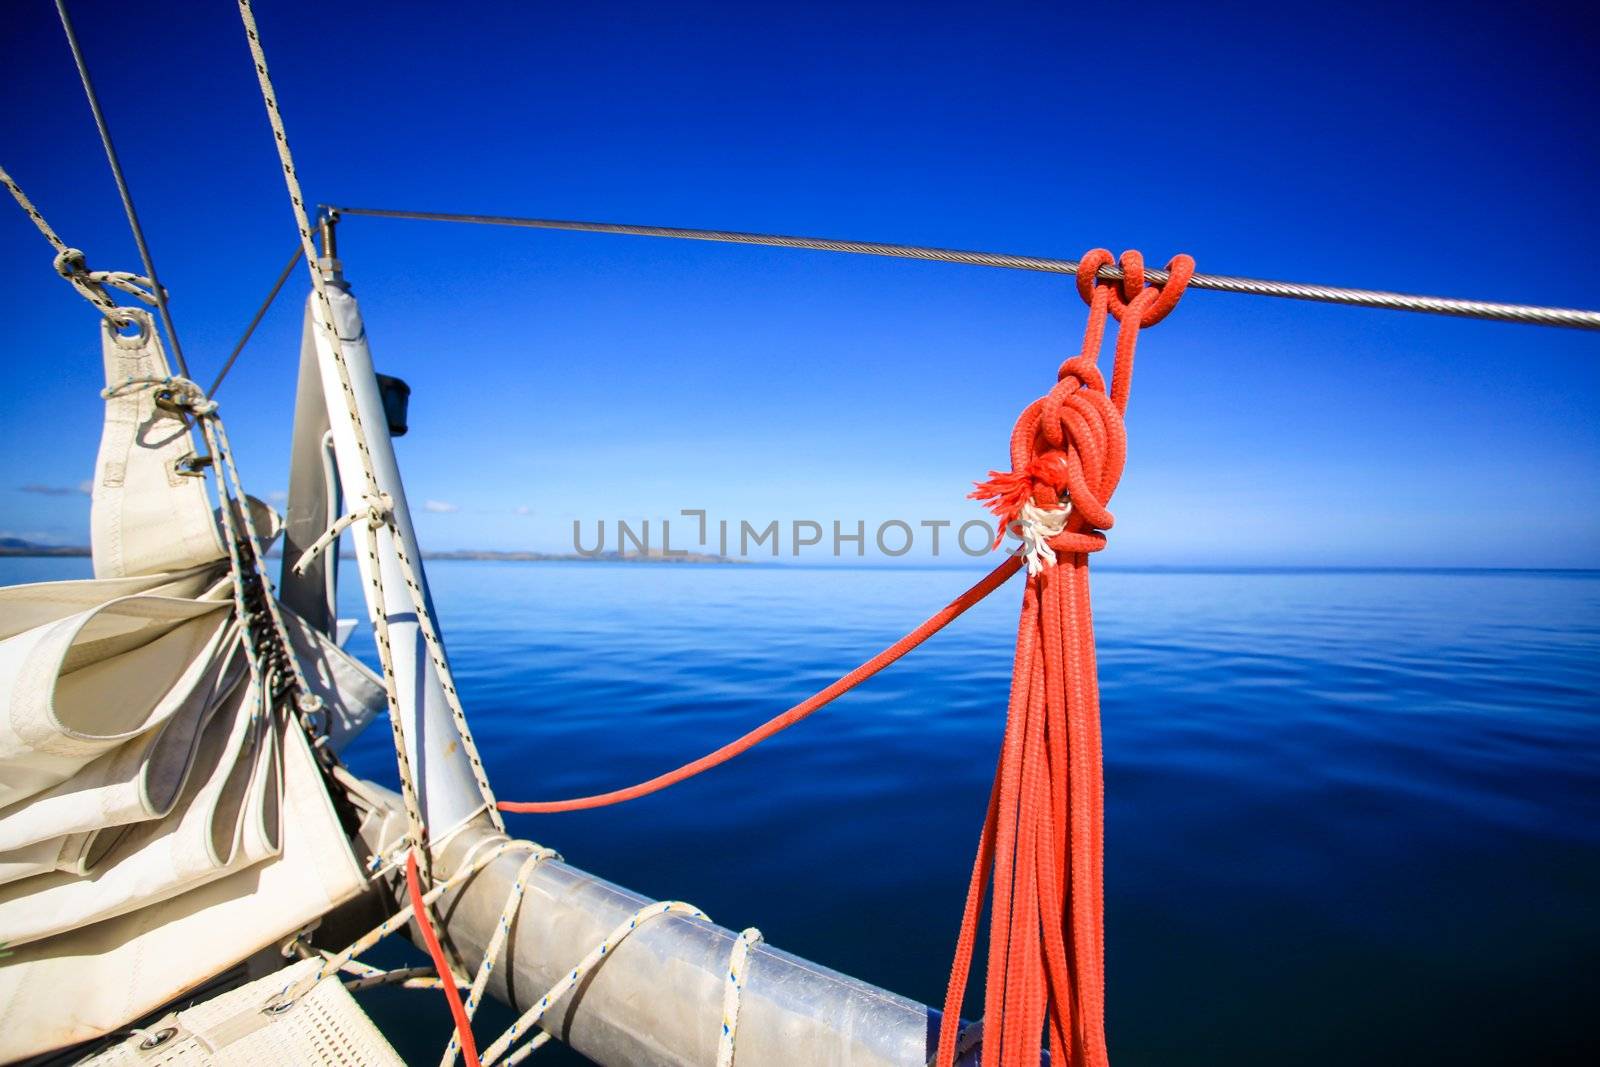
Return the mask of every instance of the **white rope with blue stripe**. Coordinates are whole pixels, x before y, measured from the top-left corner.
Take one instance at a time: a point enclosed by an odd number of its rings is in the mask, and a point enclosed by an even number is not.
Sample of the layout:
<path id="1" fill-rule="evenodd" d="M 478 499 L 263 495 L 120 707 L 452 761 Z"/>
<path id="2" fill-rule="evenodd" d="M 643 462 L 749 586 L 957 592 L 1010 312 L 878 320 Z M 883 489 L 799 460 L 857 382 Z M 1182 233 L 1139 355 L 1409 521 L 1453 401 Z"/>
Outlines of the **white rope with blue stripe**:
<path id="1" fill-rule="evenodd" d="M 738 1021 L 743 989 L 746 980 L 749 955 L 755 946 L 763 942 L 763 936 L 758 929 L 751 927 L 741 932 L 735 940 L 725 981 L 717 1060 L 717 1067 L 733 1067 Z"/>
<path id="2" fill-rule="evenodd" d="M 529 855 L 518 870 L 489 943 L 485 948 L 482 961 L 464 1002 L 464 1010 L 469 1021 L 474 1017 L 498 957 L 509 937 L 512 925 L 524 895 L 527 881 L 537 866 L 546 859 L 557 858 L 557 854 L 549 848 L 538 848 Z M 459 1033 L 453 1030 L 449 1042 L 441 1060 L 441 1067 L 453 1067 L 461 1049 Z"/>
<path id="3" fill-rule="evenodd" d="M 413 919 L 413 909 L 407 901 L 395 912 L 339 953 L 329 956 L 321 969 L 303 979 L 298 985 L 285 988 L 269 1005 L 298 999 L 324 978 L 340 972 L 358 956 L 371 948 L 384 938 L 407 925 Z M 436 883 L 423 895 L 424 904 L 430 906 L 447 892 L 460 886 L 477 873 L 508 852 L 521 849 L 531 849 L 537 854 L 550 851 L 532 842 L 503 839 L 478 855 L 472 853 L 451 877 Z"/>
<path id="4" fill-rule="evenodd" d="M 540 1023 L 552 1005 L 576 987 L 586 974 L 599 964 L 642 924 L 660 915 L 673 914 L 709 921 L 705 914 L 691 905 L 678 901 L 666 901 L 649 904 L 639 909 L 609 933 L 607 937 L 555 984 L 503 1034 L 485 1049 L 479 1058 L 483 1067 L 489 1067 L 505 1056 L 506 1067 L 518 1063 L 548 1038 L 548 1034 L 540 1034 L 533 1042 L 506 1056 L 519 1037 Z"/>
<path id="5" fill-rule="evenodd" d="M 550 1040 L 550 1034 L 540 1031 L 527 1043 L 512 1050 L 519 1038 L 538 1026 L 553 1005 L 574 988 L 642 924 L 660 915 L 675 914 L 710 921 L 701 910 L 678 900 L 645 904 L 621 923 L 483 1052 L 479 1061 L 485 1067 L 502 1060 L 510 1067 Z M 463 1005 L 470 1021 L 479 1006 L 496 962 L 509 939 L 531 875 L 544 860 L 561 858 L 555 851 L 526 841 L 489 839 L 470 851 L 455 874 L 433 886 L 422 898 L 427 907 L 506 854 L 519 849 L 530 850 L 519 869 Z M 321 970 L 279 993 L 268 1006 L 296 1000 L 322 979 L 345 970 L 357 976 L 345 984 L 354 991 L 393 983 L 412 988 L 438 988 L 444 980 L 466 985 L 459 977 L 434 975 L 430 968 L 402 968 L 388 972 L 359 963 L 355 957 L 408 924 L 414 916 L 409 902 L 338 954 L 327 954 Z M 725 981 L 717 1063 L 721 1067 L 732 1067 L 741 995 L 748 976 L 748 955 L 763 940 L 760 931 L 750 927 L 736 937 Z M 441 1060 L 441 1067 L 452 1067 L 460 1053 L 459 1037 L 454 1032 Z"/>

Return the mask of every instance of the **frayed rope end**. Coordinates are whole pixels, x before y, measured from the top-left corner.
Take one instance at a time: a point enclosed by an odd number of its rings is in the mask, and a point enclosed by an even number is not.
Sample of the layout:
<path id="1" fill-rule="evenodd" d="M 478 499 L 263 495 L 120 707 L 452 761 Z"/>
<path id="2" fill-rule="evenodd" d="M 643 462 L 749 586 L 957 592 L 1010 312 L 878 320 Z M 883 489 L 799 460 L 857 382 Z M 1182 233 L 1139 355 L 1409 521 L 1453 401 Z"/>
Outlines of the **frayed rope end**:
<path id="1" fill-rule="evenodd" d="M 975 483 L 975 490 L 968 495 L 968 499 L 978 500 L 999 519 L 997 534 L 993 547 L 998 547 L 1002 542 L 1006 532 L 1017 519 L 1023 507 L 1031 498 L 1033 491 L 1033 479 L 1029 473 L 1012 471 L 1004 472 L 991 470 L 989 480 Z"/>

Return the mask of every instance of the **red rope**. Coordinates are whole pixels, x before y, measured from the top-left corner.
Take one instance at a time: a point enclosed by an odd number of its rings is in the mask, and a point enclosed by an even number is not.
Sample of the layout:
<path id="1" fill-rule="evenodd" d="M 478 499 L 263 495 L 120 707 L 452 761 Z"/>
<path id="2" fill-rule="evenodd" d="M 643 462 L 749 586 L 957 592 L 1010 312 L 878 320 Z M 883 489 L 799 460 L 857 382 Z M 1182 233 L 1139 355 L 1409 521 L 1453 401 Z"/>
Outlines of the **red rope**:
<path id="1" fill-rule="evenodd" d="M 407 853 L 406 876 L 410 903 L 427 948 L 441 982 L 452 1016 L 466 1067 L 481 1067 L 469 1019 L 465 1011 L 449 962 L 444 953 L 433 927 L 423 896 L 415 851 Z"/>
<path id="2" fill-rule="evenodd" d="M 564 800 L 535 802 L 499 801 L 498 806 L 502 811 L 522 813 L 551 813 L 607 806 L 648 795 L 720 765 L 805 718 L 903 657 L 1006 581 L 1022 566 L 1021 558 L 1013 555 L 957 598 L 892 645 L 810 697 L 708 755 L 636 785 L 599 794 Z"/>
<path id="3" fill-rule="evenodd" d="M 1108 1062 L 1104 1029 L 1103 792 L 1098 694 L 1087 557 L 1102 548 L 1114 518 L 1105 506 L 1119 482 L 1126 456 L 1125 414 L 1138 331 L 1163 319 L 1180 298 L 1194 267 L 1187 255 L 1173 259 L 1171 280 L 1163 290 L 1145 286 L 1142 260 L 1136 251 L 1124 253 L 1122 291 L 1096 282 L 1096 272 L 1113 261 L 1109 251 L 1094 250 L 1079 265 L 1078 286 L 1090 309 L 1083 351 L 1062 364 L 1055 388 L 1025 408 L 1012 433 L 1010 472 L 996 472 L 971 495 L 987 502 L 1007 528 L 1028 500 L 1047 510 L 1071 502 L 1066 529 L 1048 541 L 1058 560 L 1027 580 L 1021 611 L 1007 723 L 998 768 L 972 872 L 946 998 L 936 1064 L 951 1067 L 984 897 L 992 881 L 993 899 L 985 992 L 984 1067 L 1039 1064 L 1046 1030 L 1054 1064 L 1100 1067 Z M 1108 313 L 1120 322 L 1109 389 L 1096 366 Z"/>
<path id="4" fill-rule="evenodd" d="M 1176 304 L 1194 271 L 1192 258 L 1178 255 L 1168 266 L 1170 280 L 1161 288 L 1147 286 L 1139 253 L 1124 252 L 1121 288 L 1098 283 L 1096 272 L 1114 260 L 1106 250 L 1093 250 L 1079 263 L 1078 288 L 1090 310 L 1082 352 L 1061 364 L 1055 388 L 1025 408 L 1012 431 L 1010 472 L 995 472 L 972 493 L 1000 517 L 1002 536 L 1029 500 L 1047 511 L 1071 503 L 1065 530 L 1047 541 L 1058 561 L 1028 579 L 1023 596 L 1007 721 L 998 768 L 972 872 L 941 1024 L 937 1065 L 951 1067 L 980 914 L 990 882 L 994 890 L 985 994 L 984 1067 L 1038 1064 L 1047 1028 L 1054 1062 L 1073 1067 L 1103 1067 L 1107 1062 L 1104 1028 L 1103 797 L 1099 708 L 1087 558 L 1104 547 L 1113 518 L 1106 506 L 1120 479 L 1126 457 L 1125 414 L 1139 330 L 1163 320 Z M 904 656 L 1014 575 L 1024 562 L 1015 554 L 909 634 L 811 697 L 704 757 L 633 786 L 577 799 L 498 803 L 507 812 L 550 813 L 600 807 L 642 797 L 720 765 L 801 720 Z M 1110 387 L 1096 366 L 1109 315 L 1119 322 Z M 453 989 L 447 986 L 465 1052 L 472 1038 Z M 441 974 L 448 973 L 425 918 L 422 927 Z M 416 902 L 414 858 L 407 866 Z"/>

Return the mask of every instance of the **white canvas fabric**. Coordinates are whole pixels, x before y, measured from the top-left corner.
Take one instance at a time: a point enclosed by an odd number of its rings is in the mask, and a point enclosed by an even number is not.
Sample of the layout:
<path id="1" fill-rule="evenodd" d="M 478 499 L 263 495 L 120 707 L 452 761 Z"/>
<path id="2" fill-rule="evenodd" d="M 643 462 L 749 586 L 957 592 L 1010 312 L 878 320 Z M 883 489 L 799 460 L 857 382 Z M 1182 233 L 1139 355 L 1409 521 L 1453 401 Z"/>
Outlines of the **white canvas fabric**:
<path id="1" fill-rule="evenodd" d="M 0 966 L 0 1061 L 10 1061 L 106 1034 L 147 1013 L 257 951 L 273 944 L 362 891 L 367 882 L 348 844 L 302 731 L 294 723 L 278 724 L 275 735 L 282 757 L 281 848 L 277 855 L 156 904 L 20 946 Z"/>
<path id="2" fill-rule="evenodd" d="M 154 904 L 277 853 L 281 782 L 276 727 L 260 711 L 260 700 L 252 684 L 243 682 L 206 726 L 196 759 L 197 768 L 174 811 L 164 819 L 73 836 L 54 872 L 0 886 L 0 940 L 15 946 Z"/>
<path id="3" fill-rule="evenodd" d="M 387 712 L 387 697 L 381 680 L 367 667 L 341 648 L 334 640 L 316 630 L 287 608 L 280 605 L 292 649 L 300 664 L 310 690 L 322 700 L 328 715 L 328 744 L 336 754 L 378 714 Z"/>
<path id="4" fill-rule="evenodd" d="M 181 571 L 114 579 L 92 579 L 31 583 L 0 587 L 0 641 L 127 595 L 144 594 L 194 599 L 203 596 L 213 600 L 224 591 L 207 592 L 221 580 L 225 580 L 226 570 L 219 561 L 195 566 Z"/>
<path id="5" fill-rule="evenodd" d="M 122 1027 L 327 913 L 366 887 L 302 726 L 284 707 L 266 708 L 249 665 L 222 533 L 203 478 L 189 474 L 195 438 L 182 417 L 156 405 L 157 390 L 128 381 L 170 373 L 146 315 L 139 337 L 101 334 L 109 396 L 91 501 L 95 579 L 0 588 L 0 944 L 0 1063 L 55 1049 Z M 342 744 L 385 705 L 382 683 L 325 637 L 290 618 L 291 645 L 327 710 L 332 744 Z M 247 497 L 255 529 L 270 543 L 282 526 L 272 508 Z"/>
<path id="6" fill-rule="evenodd" d="M 65 840 L 63 836 L 33 843 L 0 855 L 0 886 L 22 879 L 54 871 Z"/>
<path id="7" fill-rule="evenodd" d="M 236 622 L 231 624 L 220 645 L 222 651 L 208 662 L 206 673 L 195 683 L 195 699 L 165 721 L 96 758 L 60 784 L 0 811 L 0 865 L 4 865 L 6 854 L 54 838 L 59 847 L 64 838 L 162 817 L 171 811 L 190 773 L 202 728 L 247 673 Z"/>
<path id="8" fill-rule="evenodd" d="M 96 578 L 116 578 L 181 570 L 226 556 L 203 477 L 184 471 L 183 461 L 196 455 L 193 434 L 181 415 L 158 407 L 155 389 L 141 388 L 116 392 L 106 401 L 105 418 L 92 491 L 91 534 Z M 107 387 L 113 389 L 131 379 L 171 375 L 161 342 L 147 314 L 136 313 L 143 327 L 138 337 L 122 337 L 108 319 L 102 322 L 102 350 Z"/>
<path id="9" fill-rule="evenodd" d="M 59 784 L 102 755 L 177 716 L 194 714 L 209 694 L 205 684 L 230 628 L 230 602 L 138 594 L 122 597 L 0 641 L 0 805 L 8 807 Z"/>

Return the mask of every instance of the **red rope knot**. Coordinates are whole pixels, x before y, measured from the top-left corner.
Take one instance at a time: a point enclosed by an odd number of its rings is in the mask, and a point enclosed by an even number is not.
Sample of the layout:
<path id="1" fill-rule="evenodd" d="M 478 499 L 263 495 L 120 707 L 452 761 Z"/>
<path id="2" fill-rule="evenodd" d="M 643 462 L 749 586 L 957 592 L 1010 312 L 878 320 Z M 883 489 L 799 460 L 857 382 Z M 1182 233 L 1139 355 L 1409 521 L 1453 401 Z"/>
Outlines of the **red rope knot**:
<path id="1" fill-rule="evenodd" d="M 1082 350 L 1062 364 L 1055 387 L 1025 408 L 1012 431 L 1010 472 L 995 472 L 973 492 L 1022 540 L 1030 575 L 1023 593 L 1006 727 L 995 781 L 969 885 L 941 1026 L 936 1066 L 951 1067 L 985 896 L 993 888 L 984 1005 L 984 1065 L 1038 1065 L 1046 1032 L 1051 1064 L 1106 1067 L 1103 876 L 1104 803 L 1098 689 L 1087 554 L 1101 549 L 1114 520 L 1107 507 L 1121 476 L 1126 456 L 1125 414 L 1138 332 L 1168 314 L 1194 270 L 1187 257 L 1175 258 L 1165 287 L 1150 286 L 1138 253 L 1124 253 L 1120 280 L 1102 284 L 1097 273 L 1114 262 L 1108 251 L 1089 252 L 1078 268 L 1078 286 L 1090 309 Z M 1108 315 L 1119 323 L 1109 384 L 1096 367 Z"/>
<path id="2" fill-rule="evenodd" d="M 1032 575 L 1055 563 L 1057 553 L 1079 554 L 1100 551 L 1115 518 L 1106 506 L 1121 477 L 1126 457 L 1126 433 L 1123 423 L 1131 380 L 1135 342 L 1139 330 L 1162 320 L 1175 307 L 1194 271 L 1193 259 L 1180 254 L 1168 264 L 1169 281 L 1161 286 L 1147 284 L 1142 258 L 1137 251 L 1126 251 L 1119 262 L 1124 275 L 1120 283 L 1101 282 L 1097 272 L 1115 262 L 1108 251 L 1098 248 L 1085 255 L 1077 270 L 1077 286 L 1091 311 L 1082 351 L 1061 365 L 1055 387 L 1026 407 L 1014 426 L 1010 445 L 1012 468 L 1008 472 L 994 471 L 970 493 L 998 517 L 997 547 L 1007 532 L 1018 538 Z M 1097 366 L 1108 313 L 1120 323 L 1110 387 Z"/>

